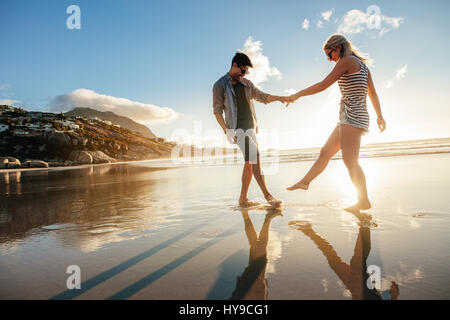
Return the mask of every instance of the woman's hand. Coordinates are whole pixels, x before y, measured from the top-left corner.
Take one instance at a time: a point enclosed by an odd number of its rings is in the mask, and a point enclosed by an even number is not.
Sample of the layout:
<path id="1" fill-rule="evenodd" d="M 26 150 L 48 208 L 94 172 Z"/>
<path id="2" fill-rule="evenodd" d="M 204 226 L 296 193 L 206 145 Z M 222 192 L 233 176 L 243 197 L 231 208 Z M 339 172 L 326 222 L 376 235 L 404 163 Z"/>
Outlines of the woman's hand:
<path id="1" fill-rule="evenodd" d="M 377 123 L 381 133 L 382 132 L 386 129 L 386 123 L 383 117 L 384 116 L 378 116 L 377 119 Z"/>
<path id="2" fill-rule="evenodd" d="M 281 102 L 287 106 L 290 102 L 289 97 L 287 96 L 284 96 L 280 97 L 280 102 Z"/>
<path id="3" fill-rule="evenodd" d="M 287 101 L 286 103 L 286 107 L 288 107 L 290 103 L 294 103 L 299 97 L 299 95 L 298 94 L 295 94 L 288 96 L 286 101 Z"/>

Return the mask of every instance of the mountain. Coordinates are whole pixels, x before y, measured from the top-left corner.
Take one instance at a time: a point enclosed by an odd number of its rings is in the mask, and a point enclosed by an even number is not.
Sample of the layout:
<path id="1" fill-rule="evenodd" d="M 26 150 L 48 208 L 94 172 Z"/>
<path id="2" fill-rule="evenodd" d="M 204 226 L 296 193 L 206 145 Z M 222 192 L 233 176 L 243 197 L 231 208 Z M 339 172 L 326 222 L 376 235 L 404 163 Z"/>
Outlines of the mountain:
<path id="1" fill-rule="evenodd" d="M 144 137 L 151 138 L 156 138 L 156 135 L 147 127 L 134 121 L 128 117 L 120 116 L 110 111 L 103 112 L 90 108 L 81 108 L 77 107 L 72 110 L 65 113 L 65 115 L 74 117 L 79 116 L 83 117 L 87 119 L 91 119 L 98 118 L 107 121 L 109 121 L 113 124 L 117 125 L 135 132 L 141 133 Z"/>

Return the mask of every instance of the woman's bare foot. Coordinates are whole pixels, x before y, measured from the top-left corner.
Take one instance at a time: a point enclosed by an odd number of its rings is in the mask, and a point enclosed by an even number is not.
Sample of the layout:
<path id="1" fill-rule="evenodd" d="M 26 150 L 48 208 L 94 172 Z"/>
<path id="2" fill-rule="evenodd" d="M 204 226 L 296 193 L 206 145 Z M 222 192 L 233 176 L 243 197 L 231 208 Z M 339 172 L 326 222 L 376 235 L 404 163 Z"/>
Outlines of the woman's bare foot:
<path id="1" fill-rule="evenodd" d="M 364 200 L 360 201 L 356 204 L 350 207 L 344 209 L 345 211 L 352 212 L 358 212 L 362 210 L 367 210 L 371 208 L 371 203 L 368 201 L 370 200 Z"/>
<path id="2" fill-rule="evenodd" d="M 250 201 L 247 199 L 240 199 L 239 202 L 239 206 L 243 207 L 247 207 L 256 206 L 260 204 L 261 203 Z"/>
<path id="3" fill-rule="evenodd" d="M 294 228 L 303 232 L 306 234 L 310 234 L 314 233 L 311 223 L 308 221 L 303 221 L 300 220 L 296 221 L 291 221 L 287 224 Z"/>
<path id="4" fill-rule="evenodd" d="M 308 190 L 309 186 L 309 183 L 307 183 L 302 180 L 300 180 L 300 181 L 293 185 L 293 186 L 286 188 L 286 190 L 291 191 L 298 189 Z"/>
<path id="5" fill-rule="evenodd" d="M 265 219 L 270 221 L 272 219 L 278 216 L 283 216 L 282 212 L 280 208 L 276 208 L 272 209 L 269 209 L 266 215 Z"/>

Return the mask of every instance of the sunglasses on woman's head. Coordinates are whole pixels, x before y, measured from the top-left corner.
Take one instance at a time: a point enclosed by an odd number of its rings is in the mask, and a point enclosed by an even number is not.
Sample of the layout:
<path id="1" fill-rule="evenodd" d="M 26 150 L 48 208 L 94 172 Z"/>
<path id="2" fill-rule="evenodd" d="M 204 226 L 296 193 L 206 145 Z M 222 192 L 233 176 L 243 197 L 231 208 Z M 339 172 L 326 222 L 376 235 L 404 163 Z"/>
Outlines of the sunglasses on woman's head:
<path id="1" fill-rule="evenodd" d="M 331 56 L 332 52 L 336 49 L 332 49 L 327 55 L 330 60 L 332 60 L 332 54 Z"/>

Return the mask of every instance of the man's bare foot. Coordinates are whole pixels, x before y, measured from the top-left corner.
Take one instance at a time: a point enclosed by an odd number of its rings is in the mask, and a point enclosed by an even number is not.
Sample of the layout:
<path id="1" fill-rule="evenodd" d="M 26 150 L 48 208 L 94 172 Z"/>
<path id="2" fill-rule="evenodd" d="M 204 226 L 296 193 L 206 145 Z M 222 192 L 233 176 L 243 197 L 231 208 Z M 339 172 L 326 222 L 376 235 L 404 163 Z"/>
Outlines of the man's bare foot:
<path id="1" fill-rule="evenodd" d="M 368 199 L 364 201 L 360 201 L 356 204 L 343 210 L 353 213 L 357 213 L 362 210 L 367 210 L 371 208 L 371 205 Z"/>
<path id="2" fill-rule="evenodd" d="M 291 191 L 298 189 L 308 190 L 309 186 L 309 183 L 306 183 L 302 181 L 304 180 L 300 180 L 300 181 L 293 185 L 293 186 L 286 188 L 286 190 Z"/>
<path id="3" fill-rule="evenodd" d="M 275 209 L 268 209 L 267 212 L 265 219 L 268 220 L 270 220 L 278 216 L 283 216 L 282 211 L 282 210 L 278 208 L 273 208 Z"/>
<path id="4" fill-rule="evenodd" d="M 281 205 L 282 201 L 278 199 L 277 199 L 270 194 L 265 197 L 267 201 L 269 204 L 270 205 L 276 207 Z"/>
<path id="5" fill-rule="evenodd" d="M 247 207 L 256 206 L 260 204 L 261 203 L 250 201 L 247 199 L 242 199 L 244 200 L 239 200 L 239 206 L 243 207 Z"/>

